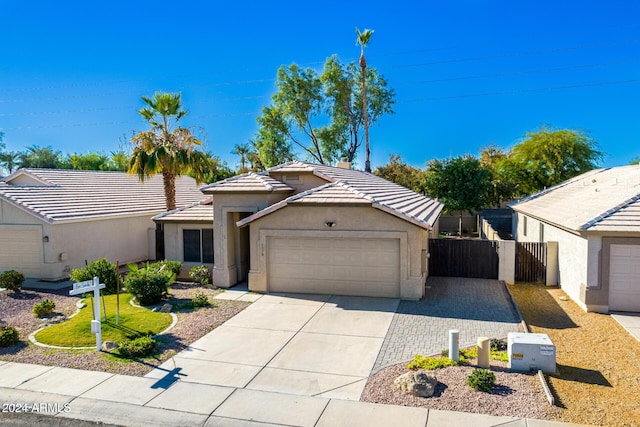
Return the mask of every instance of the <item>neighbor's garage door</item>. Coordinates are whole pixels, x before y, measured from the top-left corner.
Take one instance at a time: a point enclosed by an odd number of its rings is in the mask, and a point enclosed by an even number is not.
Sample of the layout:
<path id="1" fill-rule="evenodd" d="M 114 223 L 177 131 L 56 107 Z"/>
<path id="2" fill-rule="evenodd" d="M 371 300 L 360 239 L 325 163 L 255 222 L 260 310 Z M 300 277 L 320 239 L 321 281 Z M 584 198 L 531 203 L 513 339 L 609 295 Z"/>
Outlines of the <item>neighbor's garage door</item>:
<path id="1" fill-rule="evenodd" d="M 609 310 L 614 311 L 627 311 L 640 312 L 640 246 L 636 245 L 615 245 L 611 245 L 610 260 L 610 273 Z"/>
<path id="2" fill-rule="evenodd" d="M 270 237 L 268 241 L 268 287 L 271 292 L 291 292 L 382 297 L 400 297 L 400 252 L 399 239 L 340 238 L 332 239 L 326 238 Z"/>
<path id="3" fill-rule="evenodd" d="M 28 227 L 24 227 L 0 226 L 0 272 L 13 269 L 22 273 L 27 277 L 40 277 L 40 268 L 43 260 L 42 251 L 42 232 L 40 226 Z"/>

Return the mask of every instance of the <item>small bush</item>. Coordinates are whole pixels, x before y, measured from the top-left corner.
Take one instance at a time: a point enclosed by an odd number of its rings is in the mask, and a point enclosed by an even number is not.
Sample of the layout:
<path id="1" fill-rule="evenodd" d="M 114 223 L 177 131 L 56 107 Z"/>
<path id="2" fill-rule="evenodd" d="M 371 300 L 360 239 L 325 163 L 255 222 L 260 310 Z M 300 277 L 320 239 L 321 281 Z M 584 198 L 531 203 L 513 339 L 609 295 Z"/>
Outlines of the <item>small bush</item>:
<path id="1" fill-rule="evenodd" d="M 467 377 L 467 384 L 475 390 L 490 393 L 496 380 L 494 373 L 487 369 L 476 369 Z"/>
<path id="2" fill-rule="evenodd" d="M 182 265 L 180 261 L 173 261 L 165 260 L 154 264 L 155 265 L 160 266 L 158 267 L 164 266 L 170 270 L 176 277 L 180 274 Z"/>
<path id="3" fill-rule="evenodd" d="M 447 367 L 452 366 L 456 366 L 459 364 L 447 357 L 426 357 L 419 354 L 413 357 L 415 358 L 407 365 L 407 369 L 414 370 L 420 369 L 429 370 L 433 370 Z"/>
<path id="4" fill-rule="evenodd" d="M 491 351 L 501 352 L 506 351 L 507 351 L 508 345 L 504 340 L 498 339 L 491 339 L 490 341 L 490 345 Z"/>
<path id="5" fill-rule="evenodd" d="M 0 287 L 5 288 L 14 292 L 20 292 L 21 287 L 25 279 L 23 274 L 17 271 L 13 270 L 8 270 L 0 274 Z"/>
<path id="6" fill-rule="evenodd" d="M 106 258 L 102 258 L 89 263 L 86 267 L 79 269 L 73 269 L 70 275 L 72 281 L 79 282 L 91 280 L 95 277 L 98 277 L 100 282 L 105 284 L 103 291 L 106 294 L 115 294 L 117 290 L 117 273 L 115 264 L 110 264 Z"/>
<path id="7" fill-rule="evenodd" d="M 189 272 L 189 276 L 194 282 L 198 283 L 203 286 L 209 285 L 210 281 L 209 270 L 207 266 L 202 265 L 200 266 L 195 266 L 191 268 Z"/>
<path id="8" fill-rule="evenodd" d="M 468 349 L 459 349 L 459 364 L 464 365 L 469 365 L 469 359 L 476 358 L 477 356 L 477 349 L 476 347 Z M 449 353 L 447 349 L 443 349 L 441 352 L 441 356 L 447 358 L 449 357 Z"/>
<path id="9" fill-rule="evenodd" d="M 168 268 L 158 267 L 158 264 L 147 265 L 143 268 L 139 268 L 133 264 L 127 265 L 130 270 L 125 280 L 125 285 L 128 292 L 135 297 L 138 302 L 142 305 L 151 305 L 159 302 L 168 295 L 168 287 L 175 279 L 175 274 Z"/>
<path id="10" fill-rule="evenodd" d="M 52 314 L 55 307 L 55 302 L 49 299 L 45 299 L 40 302 L 33 305 L 33 310 L 34 316 L 39 318 L 48 317 Z"/>
<path id="11" fill-rule="evenodd" d="M 207 307 L 211 305 L 207 295 L 201 292 L 196 292 L 193 297 L 192 300 L 193 307 Z"/>
<path id="12" fill-rule="evenodd" d="M 155 351 L 156 345 L 155 339 L 150 336 L 143 336 L 130 340 L 118 343 L 118 346 L 116 350 L 120 356 L 127 358 L 145 357 L 151 354 Z"/>
<path id="13" fill-rule="evenodd" d="M 0 326 L 0 347 L 7 347 L 19 341 L 19 334 L 16 328 L 11 326 Z"/>

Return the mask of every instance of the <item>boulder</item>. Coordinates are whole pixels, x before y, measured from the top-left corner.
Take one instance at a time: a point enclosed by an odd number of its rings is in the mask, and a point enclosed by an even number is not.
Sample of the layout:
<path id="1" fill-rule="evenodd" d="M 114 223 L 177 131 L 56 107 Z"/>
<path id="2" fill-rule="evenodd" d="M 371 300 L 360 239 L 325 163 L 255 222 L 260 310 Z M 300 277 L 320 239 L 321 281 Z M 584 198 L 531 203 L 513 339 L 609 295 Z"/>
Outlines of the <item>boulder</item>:
<path id="1" fill-rule="evenodd" d="M 102 348 L 100 348 L 104 351 L 112 351 L 118 348 L 118 343 L 116 342 L 110 341 L 106 341 L 102 343 Z"/>
<path id="2" fill-rule="evenodd" d="M 162 305 L 162 307 L 157 311 L 164 313 L 169 313 L 172 311 L 173 307 L 171 304 L 167 303 L 166 303 Z"/>
<path id="3" fill-rule="evenodd" d="M 394 385 L 404 393 L 419 397 L 430 397 L 434 394 L 438 381 L 434 373 L 429 371 L 420 370 L 416 371 L 410 371 L 400 376 L 394 380 Z"/>

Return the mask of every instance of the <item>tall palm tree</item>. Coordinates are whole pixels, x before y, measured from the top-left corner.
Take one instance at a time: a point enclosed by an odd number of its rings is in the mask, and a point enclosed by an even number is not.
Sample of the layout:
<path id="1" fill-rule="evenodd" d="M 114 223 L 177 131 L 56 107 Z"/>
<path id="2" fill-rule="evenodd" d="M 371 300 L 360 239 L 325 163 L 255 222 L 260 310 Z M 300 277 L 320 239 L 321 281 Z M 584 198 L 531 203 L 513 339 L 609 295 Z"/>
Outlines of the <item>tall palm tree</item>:
<path id="1" fill-rule="evenodd" d="M 181 106 L 181 94 L 173 94 L 156 92 L 152 98 L 142 97 L 146 105 L 137 112 L 152 126 L 150 130 L 137 133 L 131 140 L 134 147 L 128 162 L 127 173 L 136 174 L 143 183 L 146 178 L 162 173 L 163 179 L 166 207 L 168 211 L 176 209 L 175 181 L 177 176 L 189 174 L 195 178 L 197 182 L 203 182 L 210 160 L 206 153 L 195 149 L 203 143 L 193 135 L 189 129 L 178 126 L 178 121 L 188 113 Z"/>
<path id="2" fill-rule="evenodd" d="M 356 45 L 361 45 L 361 54 L 359 60 L 359 64 L 361 68 L 362 78 L 363 109 L 363 114 L 365 134 L 366 154 L 365 171 L 371 173 L 370 158 L 369 131 L 368 126 L 367 102 L 366 83 L 366 60 L 364 54 L 364 49 L 368 44 L 374 31 L 375 30 L 367 29 L 363 30 L 362 32 L 356 27 L 357 38 Z"/>
<path id="3" fill-rule="evenodd" d="M 231 154 L 240 155 L 241 168 L 240 173 L 243 173 L 247 172 L 246 164 L 247 158 L 251 151 L 249 144 L 236 144 L 233 149 Z"/>

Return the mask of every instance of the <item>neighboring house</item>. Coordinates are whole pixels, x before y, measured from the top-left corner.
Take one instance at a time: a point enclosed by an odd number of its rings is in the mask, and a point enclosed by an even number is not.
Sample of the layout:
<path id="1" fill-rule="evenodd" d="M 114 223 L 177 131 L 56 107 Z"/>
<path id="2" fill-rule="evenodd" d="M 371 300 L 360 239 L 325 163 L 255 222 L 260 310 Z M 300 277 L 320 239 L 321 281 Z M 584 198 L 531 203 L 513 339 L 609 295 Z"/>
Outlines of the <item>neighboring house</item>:
<path id="1" fill-rule="evenodd" d="M 53 281 L 67 278 L 72 268 L 82 268 L 89 261 L 104 257 L 114 264 L 117 260 L 122 264 L 155 258 L 154 222 L 150 218 L 165 210 L 165 203 L 162 176 L 158 175 L 141 183 L 137 177 L 120 172 L 31 169 L 22 169 L 4 178 L 0 186 L 0 272 L 12 269 L 20 271 L 28 277 Z M 178 205 L 193 203 L 203 198 L 194 179 L 180 176 L 176 181 L 176 200 Z"/>
<path id="2" fill-rule="evenodd" d="M 615 311 L 640 311 L 640 166 L 624 166 L 591 171 L 541 192 L 525 198 L 511 205 L 514 211 L 514 235 L 517 241 L 558 241 L 558 281 L 563 290 L 585 310 L 602 312 Z"/>
<path id="3" fill-rule="evenodd" d="M 334 167 L 294 161 L 270 169 L 260 174 L 250 173 L 227 179 L 201 188 L 202 192 L 213 197 L 213 209 L 206 214 L 213 214 L 213 255 L 212 278 L 215 285 L 226 288 L 247 280 L 250 290 L 261 292 L 291 292 L 394 297 L 417 300 L 423 296 L 428 264 L 427 255 L 429 234 L 432 229 L 437 237 L 437 221 L 443 207 L 441 203 L 371 174 L 350 169 L 349 163 Z M 203 204 L 154 217 L 165 226 L 165 250 L 184 262 L 187 252 L 194 253 L 186 242 L 200 230 L 202 243 L 209 232 L 197 213 L 198 221 L 189 220 L 189 211 L 205 213 Z"/>

